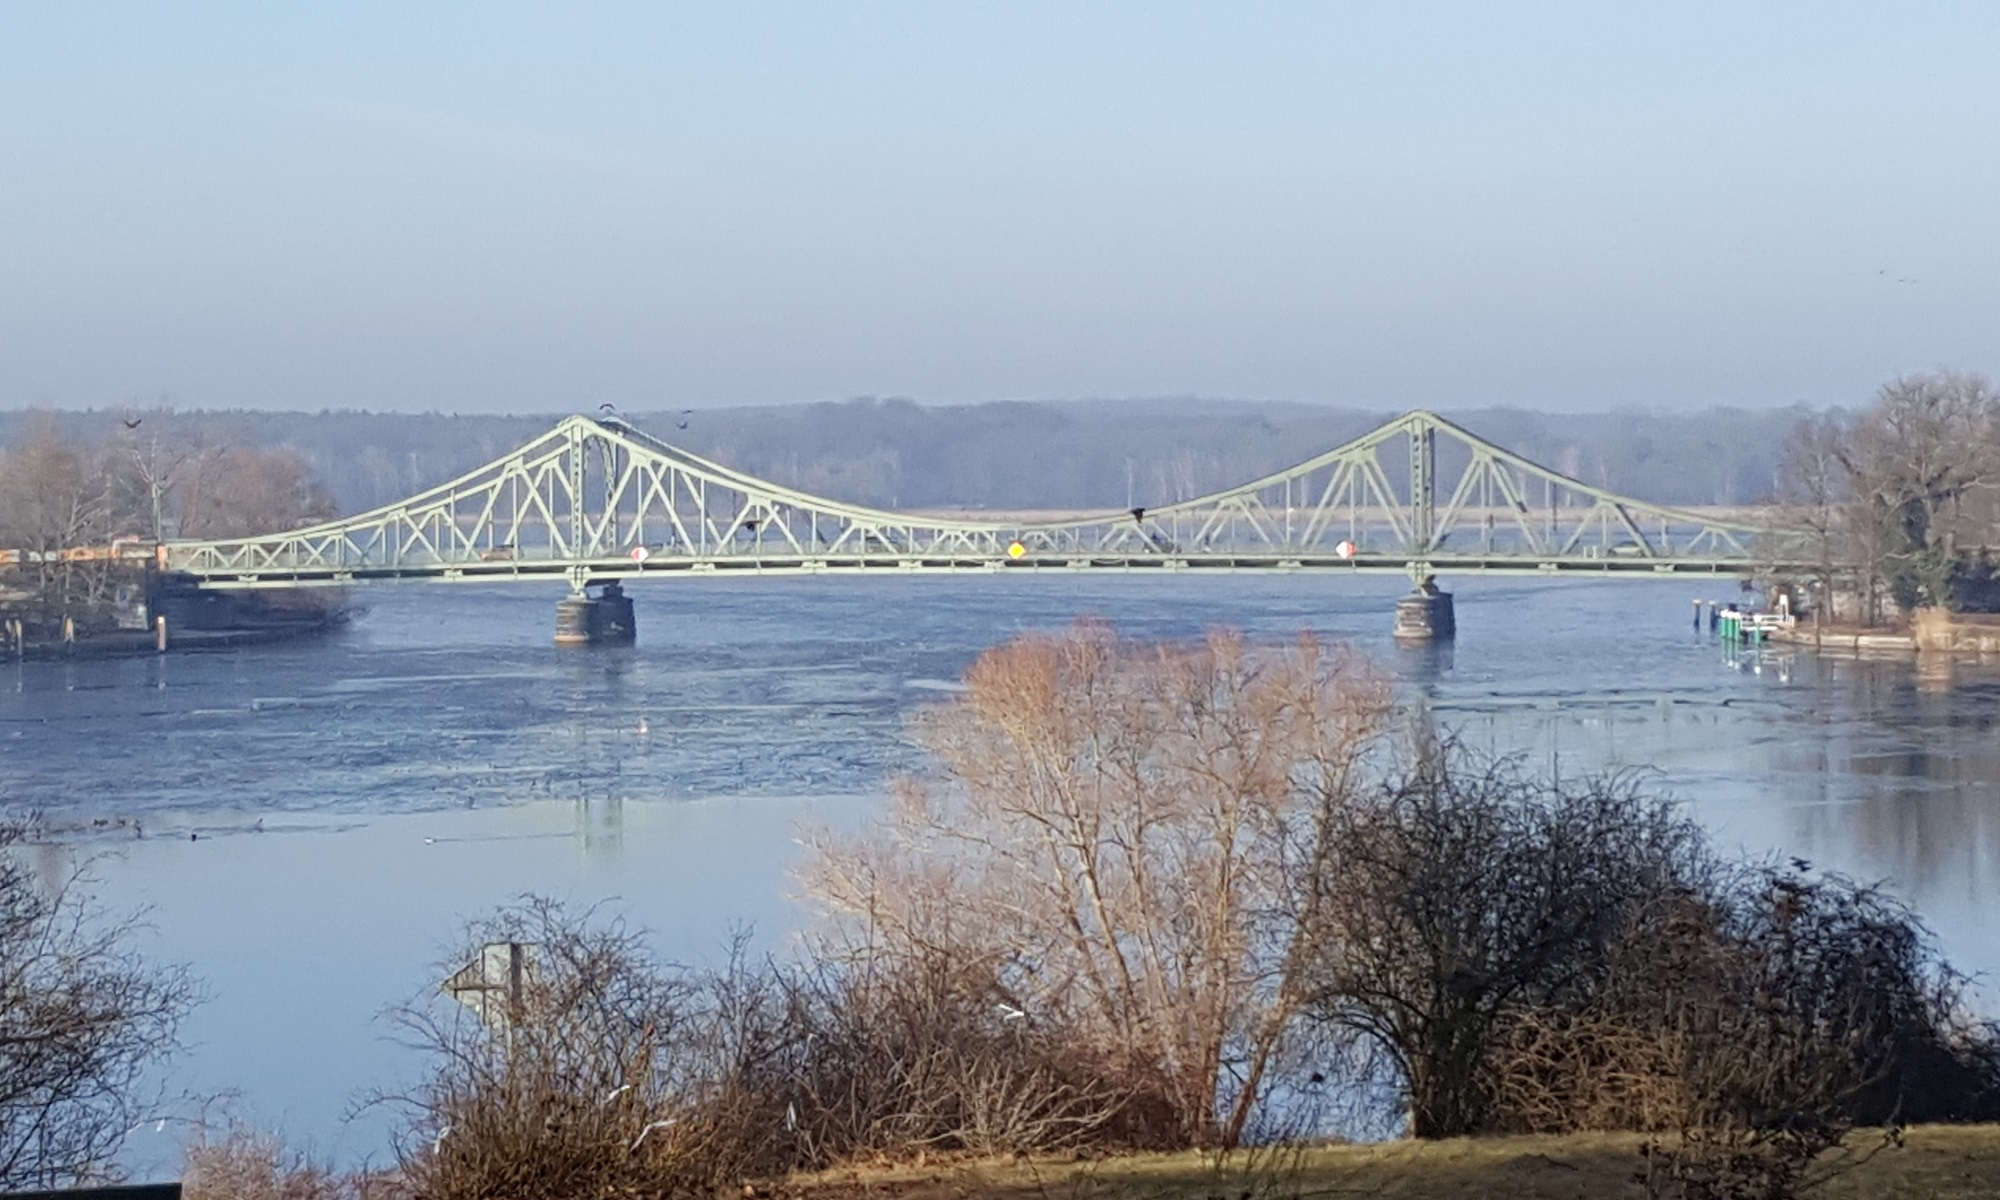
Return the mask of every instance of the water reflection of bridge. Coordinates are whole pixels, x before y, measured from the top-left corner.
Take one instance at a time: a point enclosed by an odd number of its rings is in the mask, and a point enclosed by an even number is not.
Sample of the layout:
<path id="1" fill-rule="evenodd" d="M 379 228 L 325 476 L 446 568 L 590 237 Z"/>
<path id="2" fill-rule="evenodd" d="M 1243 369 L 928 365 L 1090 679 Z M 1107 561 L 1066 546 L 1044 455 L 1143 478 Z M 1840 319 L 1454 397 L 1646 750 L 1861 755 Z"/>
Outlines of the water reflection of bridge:
<path id="1" fill-rule="evenodd" d="M 791 575 L 924 575 L 1007 571 L 1064 576 L 1077 571 L 1405 573 L 1420 581 L 1438 572 L 1613 577 L 1740 573 L 1762 564 L 1803 565 L 1804 535 L 1625 497 L 1551 471 L 1427 412 L 1413 412 L 1285 470 L 1200 498 L 1046 521 L 961 518 L 893 512 L 829 500 L 738 472 L 652 438 L 622 421 L 572 417 L 506 456 L 426 492 L 364 514 L 298 530 L 220 541 L 170 543 L 161 551 L 166 568 L 206 588 L 337 586 L 397 580 L 504 582 L 543 578 L 567 582 L 573 595 L 560 615 L 580 641 L 630 637 L 632 611 L 620 585 L 632 579 Z M 1439 603 L 1449 630 L 1449 597 Z"/>
<path id="2" fill-rule="evenodd" d="M 624 839 L 624 799 L 622 795 L 611 793 L 599 796 L 581 795 L 574 801 L 573 837 L 580 853 L 587 860 L 598 862 L 616 860 L 622 851 Z"/>

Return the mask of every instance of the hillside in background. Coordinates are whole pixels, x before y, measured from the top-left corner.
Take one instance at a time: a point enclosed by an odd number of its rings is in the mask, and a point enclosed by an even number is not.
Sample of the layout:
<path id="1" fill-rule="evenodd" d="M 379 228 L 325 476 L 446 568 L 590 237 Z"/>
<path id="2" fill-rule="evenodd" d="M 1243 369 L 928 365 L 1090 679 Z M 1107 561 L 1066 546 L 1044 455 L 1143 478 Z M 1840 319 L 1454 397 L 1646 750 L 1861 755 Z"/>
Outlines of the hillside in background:
<path id="1" fill-rule="evenodd" d="M 761 477 L 838 499 L 892 507 L 1087 508 L 1161 504 L 1215 490 L 1290 465 L 1376 426 L 1393 412 L 1295 405 L 1193 400 L 1089 401 L 930 407 L 903 400 L 862 399 L 838 403 L 621 415 L 652 435 Z M 499 416 L 364 412 L 97 410 L 0 413 L 0 444 L 17 445 L 33 422 L 48 421 L 78 440 L 115 443 L 128 435 L 120 418 L 141 417 L 146 433 L 160 430 L 213 445 L 296 448 L 348 513 L 394 501 L 493 459 L 549 427 L 561 415 Z M 1768 499 L 1781 443 L 1803 410 L 1561 414 L 1491 407 L 1442 413 L 1471 431 L 1562 473 L 1656 503 L 1733 506 Z"/>

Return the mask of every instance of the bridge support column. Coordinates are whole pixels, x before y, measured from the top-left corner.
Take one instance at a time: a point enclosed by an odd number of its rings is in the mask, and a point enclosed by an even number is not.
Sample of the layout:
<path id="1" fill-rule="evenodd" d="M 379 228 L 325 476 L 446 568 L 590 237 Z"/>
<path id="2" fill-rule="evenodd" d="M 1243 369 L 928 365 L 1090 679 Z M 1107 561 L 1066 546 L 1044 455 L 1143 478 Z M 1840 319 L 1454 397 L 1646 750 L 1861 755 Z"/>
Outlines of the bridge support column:
<path id="1" fill-rule="evenodd" d="M 1455 612 L 1452 594 L 1438 589 L 1433 576 L 1425 575 L 1412 592 L 1397 602 L 1393 637 L 1400 642 L 1426 642 L 1452 640 L 1455 636 Z"/>
<path id="2" fill-rule="evenodd" d="M 558 646 L 581 646 L 605 644 L 632 644 L 636 637 L 636 624 L 633 604 L 620 585 L 614 582 L 601 585 L 596 596 L 581 590 L 556 603 L 555 641 Z"/>

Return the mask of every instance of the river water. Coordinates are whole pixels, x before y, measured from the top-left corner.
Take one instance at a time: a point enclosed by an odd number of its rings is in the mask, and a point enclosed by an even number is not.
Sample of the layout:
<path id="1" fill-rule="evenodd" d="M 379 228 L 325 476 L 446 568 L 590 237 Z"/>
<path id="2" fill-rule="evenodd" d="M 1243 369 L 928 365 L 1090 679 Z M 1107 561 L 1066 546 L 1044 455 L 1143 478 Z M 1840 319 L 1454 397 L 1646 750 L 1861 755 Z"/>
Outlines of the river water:
<path id="1" fill-rule="evenodd" d="M 554 593 L 542 588 L 403 586 L 368 592 L 369 614 L 326 638 L 224 653 L 0 665 L 0 807 L 79 830 L 25 850 L 51 881 L 86 863 L 107 906 L 149 909 L 149 950 L 191 963 L 208 987 L 173 1085 L 197 1093 L 233 1092 L 228 1109 L 348 1163 L 385 1156 L 386 1113 L 347 1114 L 362 1092 L 407 1078 L 418 1062 L 390 1040 L 381 1009 L 435 989 L 438 958 L 462 919 L 526 890 L 612 905 L 656 932 L 662 953 L 684 960 L 712 959 L 739 924 L 774 946 L 804 921 L 788 880 L 800 823 L 854 823 L 874 808 L 887 777 L 915 760 L 902 731 L 908 712 L 947 693 L 977 652 L 1014 634 L 1095 614 L 1140 638 L 1186 637 L 1218 623 L 1270 640 L 1306 629 L 1368 649 L 1394 672 L 1404 696 L 1471 740 L 1564 773 L 1625 765 L 1650 767 L 1729 846 L 1796 856 L 1892 885 L 1922 910 L 1962 968 L 2000 972 L 2000 923 L 1990 919 L 2000 870 L 2000 669 L 1824 659 L 1784 649 L 1734 657 L 1691 627 L 1692 597 L 1725 598 L 1722 582 L 1457 580 L 1459 640 L 1450 650 L 1398 650 L 1387 636 L 1400 581 L 1383 577 L 1000 577 L 675 581 L 637 588 L 638 646 L 560 651 L 551 645 Z M 174 1128 L 142 1127 L 130 1150 L 140 1171 L 170 1170 Z"/>

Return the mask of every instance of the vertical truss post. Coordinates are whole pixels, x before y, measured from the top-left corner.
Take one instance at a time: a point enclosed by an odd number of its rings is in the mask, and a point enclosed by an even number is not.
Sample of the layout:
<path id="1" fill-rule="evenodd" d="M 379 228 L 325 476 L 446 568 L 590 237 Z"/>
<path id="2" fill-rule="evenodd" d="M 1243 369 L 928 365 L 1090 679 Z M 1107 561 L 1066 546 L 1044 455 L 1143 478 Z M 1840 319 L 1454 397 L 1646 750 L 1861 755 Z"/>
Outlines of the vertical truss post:
<path id="1" fill-rule="evenodd" d="M 1409 553 L 1413 556 L 1412 570 L 1420 577 L 1427 572 L 1424 560 L 1432 546 L 1435 530 L 1435 428 L 1420 417 L 1412 421 L 1409 431 L 1410 461 L 1409 483 L 1410 493 L 1410 540 Z"/>
<path id="2" fill-rule="evenodd" d="M 566 461 L 569 498 L 569 533 L 568 556 L 574 560 L 583 558 L 585 449 L 583 431 L 580 425 L 573 425 L 570 431 Z"/>
<path id="3" fill-rule="evenodd" d="M 617 511 L 619 476 L 617 460 L 617 444 L 608 439 L 600 439 L 600 453 L 604 474 L 604 514 L 598 526 L 600 540 L 608 533 L 610 540 L 600 547 L 593 546 L 593 550 L 614 551 L 621 543 L 621 530 Z"/>

